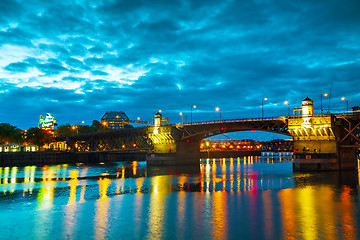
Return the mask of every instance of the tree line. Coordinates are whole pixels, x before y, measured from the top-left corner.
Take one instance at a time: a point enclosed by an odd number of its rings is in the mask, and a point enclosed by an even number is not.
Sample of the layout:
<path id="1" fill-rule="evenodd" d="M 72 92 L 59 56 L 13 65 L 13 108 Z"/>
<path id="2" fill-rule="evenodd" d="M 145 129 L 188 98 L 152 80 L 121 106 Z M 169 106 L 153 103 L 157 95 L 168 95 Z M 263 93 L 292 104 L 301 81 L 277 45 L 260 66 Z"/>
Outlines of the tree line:
<path id="1" fill-rule="evenodd" d="M 0 144 L 16 143 L 21 144 L 32 144 L 41 147 L 52 142 L 54 137 L 59 136 L 73 135 L 76 134 L 88 133 L 111 130 L 106 126 L 105 126 L 98 121 L 97 120 L 93 120 L 91 125 L 77 125 L 73 126 L 69 124 L 60 125 L 55 129 L 53 133 L 45 131 L 39 128 L 35 127 L 30 128 L 26 130 L 22 130 L 17 127 L 12 125 L 8 123 L 0 123 Z M 125 124 L 124 128 L 132 128 L 132 126 L 128 124 Z"/>

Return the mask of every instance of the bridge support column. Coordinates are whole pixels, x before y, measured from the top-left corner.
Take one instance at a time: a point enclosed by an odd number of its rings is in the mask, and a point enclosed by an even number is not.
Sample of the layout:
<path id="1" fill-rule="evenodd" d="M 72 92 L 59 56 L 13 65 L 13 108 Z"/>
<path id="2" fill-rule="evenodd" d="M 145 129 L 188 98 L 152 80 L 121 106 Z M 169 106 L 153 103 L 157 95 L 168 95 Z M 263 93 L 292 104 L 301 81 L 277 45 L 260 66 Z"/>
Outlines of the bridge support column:
<path id="1" fill-rule="evenodd" d="M 200 141 L 202 140 L 188 140 L 186 141 L 180 141 L 176 143 L 176 150 L 177 148 L 176 155 L 176 164 L 180 165 L 195 164 L 199 164 L 200 162 Z"/>
<path id="2" fill-rule="evenodd" d="M 337 145 L 337 150 L 338 168 L 341 170 L 352 170 L 357 169 L 357 161 L 356 148 L 359 146 L 355 143 L 359 141 L 358 136 L 358 131 L 357 127 L 360 125 L 359 120 L 352 123 L 349 119 L 343 118 L 339 118 L 335 120 L 334 133 L 336 137 Z"/>
<path id="3" fill-rule="evenodd" d="M 190 141 L 176 141 L 176 152 L 168 153 L 170 152 L 156 152 L 147 156 L 147 165 L 165 166 L 168 165 L 198 165 L 200 162 L 200 140 Z"/>

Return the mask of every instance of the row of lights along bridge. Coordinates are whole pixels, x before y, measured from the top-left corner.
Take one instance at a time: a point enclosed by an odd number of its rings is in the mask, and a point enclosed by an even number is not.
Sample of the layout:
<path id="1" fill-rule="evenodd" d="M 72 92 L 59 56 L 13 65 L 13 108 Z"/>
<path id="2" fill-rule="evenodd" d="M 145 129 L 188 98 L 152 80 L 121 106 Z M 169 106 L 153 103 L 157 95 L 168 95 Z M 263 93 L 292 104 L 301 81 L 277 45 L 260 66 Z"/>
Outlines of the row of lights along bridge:
<path id="1" fill-rule="evenodd" d="M 328 94 L 326 93 L 322 94 L 321 95 L 321 114 L 323 114 L 323 105 L 322 98 L 324 97 L 328 97 Z M 262 98 L 262 120 L 264 117 L 264 101 L 266 101 L 269 99 L 265 97 L 266 98 Z M 341 100 L 346 102 L 346 112 L 348 112 L 349 106 L 349 102 L 345 97 L 341 97 Z M 194 105 L 190 107 L 190 121 L 192 124 L 192 113 L 193 109 L 196 109 L 197 107 L 198 106 Z M 290 108 L 289 101 L 285 100 L 287 101 L 284 101 L 284 105 L 287 105 L 288 109 L 288 116 L 290 116 Z M 221 120 L 221 109 L 218 107 L 216 107 L 214 111 L 219 112 L 220 122 Z M 183 124 L 183 112 L 178 113 L 181 117 L 181 121 Z M 351 106 L 351 98 L 350 100 L 350 108 Z M 161 112 L 161 110 L 158 111 Z M 330 109 L 330 106 L 329 107 Z"/>
<path id="2" fill-rule="evenodd" d="M 263 120 L 264 116 L 264 102 L 268 101 L 268 98 L 264 97 L 266 98 L 262 98 L 261 107 L 261 117 Z M 343 101 L 345 101 L 346 105 L 346 111 L 348 112 L 349 107 L 349 103 L 351 108 L 351 98 L 349 102 L 344 96 L 340 99 Z M 196 105 L 192 105 L 190 108 L 190 123 L 194 122 L 193 121 L 192 117 L 193 110 L 197 108 L 197 106 Z M 320 95 L 321 97 L 321 114 L 323 114 L 323 97 L 327 97 L 330 96 L 326 93 Z M 290 116 L 290 106 L 289 101 L 284 101 L 284 105 L 287 105 L 288 111 L 288 116 Z M 215 107 L 215 111 L 219 113 L 219 119 L 221 122 L 221 111 L 220 107 Z M 181 112 L 179 114 L 181 117 L 181 121 L 182 125 L 184 122 L 184 118 L 183 120 L 184 114 L 185 113 Z M 105 126 L 107 126 L 107 122 L 105 121 L 101 123 Z M 136 122 L 140 122 L 140 117 L 138 117 Z M 76 130 L 76 126 L 73 126 L 72 129 L 75 130 Z M 84 120 L 80 123 L 84 124 Z M 330 107 L 330 100 L 329 102 L 329 109 Z M 158 111 L 161 112 L 161 110 Z"/>

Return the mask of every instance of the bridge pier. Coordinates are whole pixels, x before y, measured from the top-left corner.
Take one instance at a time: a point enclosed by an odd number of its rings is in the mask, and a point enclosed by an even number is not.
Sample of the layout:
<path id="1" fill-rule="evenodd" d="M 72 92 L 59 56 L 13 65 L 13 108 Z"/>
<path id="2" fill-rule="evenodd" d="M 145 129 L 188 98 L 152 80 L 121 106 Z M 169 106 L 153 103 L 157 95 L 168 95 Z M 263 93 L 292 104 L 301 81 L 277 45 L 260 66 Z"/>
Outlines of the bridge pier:
<path id="1" fill-rule="evenodd" d="M 176 142 L 176 151 L 170 153 L 168 150 L 168 146 L 159 145 L 154 145 L 155 152 L 149 155 L 146 159 L 148 165 L 160 166 L 173 165 L 199 165 L 201 156 L 200 149 L 200 140 L 195 140 L 193 141 L 187 140 L 185 141 L 180 141 Z M 164 151 L 160 151 L 163 149 Z"/>
<path id="2" fill-rule="evenodd" d="M 201 140 L 187 140 L 185 141 L 181 141 L 177 142 L 176 147 L 177 149 L 176 154 L 177 164 L 187 165 L 188 164 L 199 164 L 200 162 L 201 155 L 200 150 L 200 144 Z"/>

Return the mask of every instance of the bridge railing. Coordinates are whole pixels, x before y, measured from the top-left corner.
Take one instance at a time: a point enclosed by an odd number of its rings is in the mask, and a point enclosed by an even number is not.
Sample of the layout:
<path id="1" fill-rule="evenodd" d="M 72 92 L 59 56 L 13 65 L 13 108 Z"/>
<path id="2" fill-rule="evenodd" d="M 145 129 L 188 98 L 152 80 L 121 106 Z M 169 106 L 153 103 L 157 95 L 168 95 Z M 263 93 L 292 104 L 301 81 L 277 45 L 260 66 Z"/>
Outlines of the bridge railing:
<path id="1" fill-rule="evenodd" d="M 258 121 L 264 121 L 279 120 L 283 120 L 287 118 L 286 116 L 281 116 L 277 117 L 257 118 L 252 118 L 234 119 L 219 120 L 211 121 L 205 121 L 189 123 L 179 123 L 175 125 L 177 126 L 186 126 L 197 125 L 208 124 L 227 123 L 239 122 Z"/>

